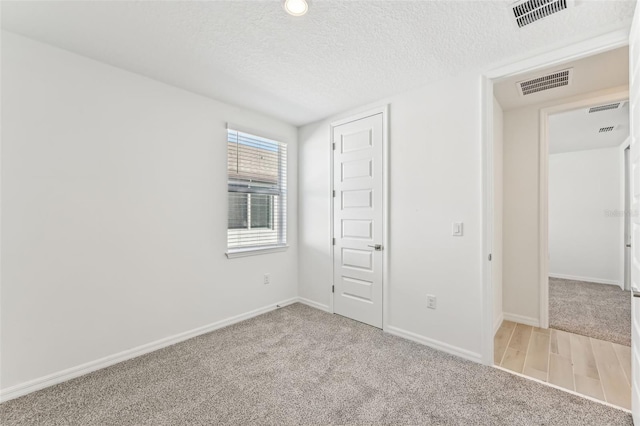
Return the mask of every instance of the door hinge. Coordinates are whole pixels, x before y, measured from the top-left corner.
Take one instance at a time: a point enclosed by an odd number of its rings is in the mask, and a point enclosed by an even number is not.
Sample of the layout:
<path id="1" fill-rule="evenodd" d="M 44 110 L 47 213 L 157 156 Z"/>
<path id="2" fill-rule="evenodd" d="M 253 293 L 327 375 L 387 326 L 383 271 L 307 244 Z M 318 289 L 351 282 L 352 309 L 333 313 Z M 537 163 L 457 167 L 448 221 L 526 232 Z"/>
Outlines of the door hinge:
<path id="1" fill-rule="evenodd" d="M 332 192 L 332 195 L 335 199 L 336 195 L 336 191 L 334 189 Z"/>
<path id="2" fill-rule="evenodd" d="M 334 237 L 332 240 L 332 245 L 335 245 L 336 244 L 336 240 Z"/>
<path id="3" fill-rule="evenodd" d="M 491 261 L 492 261 L 492 254 L 489 254 L 488 256 L 488 260 Z"/>
<path id="4" fill-rule="evenodd" d="M 332 285 L 332 293 L 335 293 L 335 285 Z"/>
<path id="5" fill-rule="evenodd" d="M 336 148 L 336 144 L 334 141 L 332 144 L 332 149 L 335 150 Z"/>

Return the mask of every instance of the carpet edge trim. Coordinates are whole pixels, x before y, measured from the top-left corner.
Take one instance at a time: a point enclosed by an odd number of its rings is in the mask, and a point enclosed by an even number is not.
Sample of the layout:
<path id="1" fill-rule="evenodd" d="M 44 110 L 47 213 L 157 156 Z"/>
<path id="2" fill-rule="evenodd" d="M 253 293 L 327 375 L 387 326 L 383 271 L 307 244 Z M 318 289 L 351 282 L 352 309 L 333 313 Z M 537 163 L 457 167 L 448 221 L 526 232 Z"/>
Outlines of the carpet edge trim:
<path id="1" fill-rule="evenodd" d="M 538 383 L 564 392 L 575 396 L 580 397 L 599 404 L 631 414 L 633 412 L 627 409 L 593 397 L 556 385 L 552 383 L 543 381 L 531 376 L 527 376 L 521 373 L 516 372 L 500 366 L 494 365 L 492 367 L 497 369 L 522 378 L 533 381 Z"/>
<path id="2" fill-rule="evenodd" d="M 452 345 L 408 331 L 399 328 L 394 326 L 388 326 L 383 330 L 390 334 L 413 341 L 432 348 L 464 359 L 482 364 L 482 355 L 478 353 Z"/>
<path id="3" fill-rule="evenodd" d="M 263 314 L 295 303 L 300 301 L 298 297 L 293 297 L 251 311 L 217 321 L 213 323 L 167 337 L 91 361 L 34 379 L 0 390 L 0 403 L 8 401 L 67 381 L 137 357 L 181 342 Z"/>

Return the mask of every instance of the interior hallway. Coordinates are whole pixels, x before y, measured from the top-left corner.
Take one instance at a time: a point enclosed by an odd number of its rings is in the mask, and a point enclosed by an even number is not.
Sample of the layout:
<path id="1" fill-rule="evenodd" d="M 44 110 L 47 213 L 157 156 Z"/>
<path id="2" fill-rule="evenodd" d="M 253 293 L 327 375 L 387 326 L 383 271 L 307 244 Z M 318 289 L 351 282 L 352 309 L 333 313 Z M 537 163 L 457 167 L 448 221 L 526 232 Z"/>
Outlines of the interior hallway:
<path id="1" fill-rule="evenodd" d="M 631 410 L 631 347 L 553 329 L 542 329 L 508 321 L 504 321 L 494 337 L 494 364 L 509 370 L 583 394 Z"/>

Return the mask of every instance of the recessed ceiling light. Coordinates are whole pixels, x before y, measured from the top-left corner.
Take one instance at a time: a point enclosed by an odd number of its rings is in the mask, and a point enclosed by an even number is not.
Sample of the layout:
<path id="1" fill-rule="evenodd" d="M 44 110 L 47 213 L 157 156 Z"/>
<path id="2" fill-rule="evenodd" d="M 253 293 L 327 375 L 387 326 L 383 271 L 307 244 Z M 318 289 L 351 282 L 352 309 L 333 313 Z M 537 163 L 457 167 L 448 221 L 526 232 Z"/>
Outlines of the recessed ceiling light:
<path id="1" fill-rule="evenodd" d="M 306 0 L 284 0 L 283 5 L 286 12 L 293 16 L 301 16 L 307 13 L 308 9 L 308 4 Z"/>

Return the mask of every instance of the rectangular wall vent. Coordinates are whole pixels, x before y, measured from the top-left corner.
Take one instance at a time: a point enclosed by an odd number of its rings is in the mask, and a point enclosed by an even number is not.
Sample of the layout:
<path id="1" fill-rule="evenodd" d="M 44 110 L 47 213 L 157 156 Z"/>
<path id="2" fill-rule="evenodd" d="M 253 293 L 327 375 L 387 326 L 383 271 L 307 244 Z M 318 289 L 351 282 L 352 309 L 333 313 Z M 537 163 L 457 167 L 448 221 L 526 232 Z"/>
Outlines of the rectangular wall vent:
<path id="1" fill-rule="evenodd" d="M 541 19 L 566 9 L 571 6 L 571 0 L 526 0 L 522 1 L 519 1 L 512 6 L 517 25 L 521 28 L 534 22 Z"/>
<path id="2" fill-rule="evenodd" d="M 601 133 L 610 132 L 614 130 L 614 126 L 610 126 L 606 127 L 603 127 L 599 129 L 599 133 Z"/>
<path id="3" fill-rule="evenodd" d="M 616 109 L 620 108 L 622 104 L 621 102 L 616 102 L 618 103 L 615 103 L 593 107 L 589 108 L 588 113 L 593 113 L 603 111 Z"/>
<path id="4" fill-rule="evenodd" d="M 518 90 L 521 95 L 528 95 L 542 91 L 564 86 L 568 86 L 571 82 L 573 73 L 571 69 L 564 69 L 566 70 L 557 71 L 547 75 L 516 83 Z"/>

